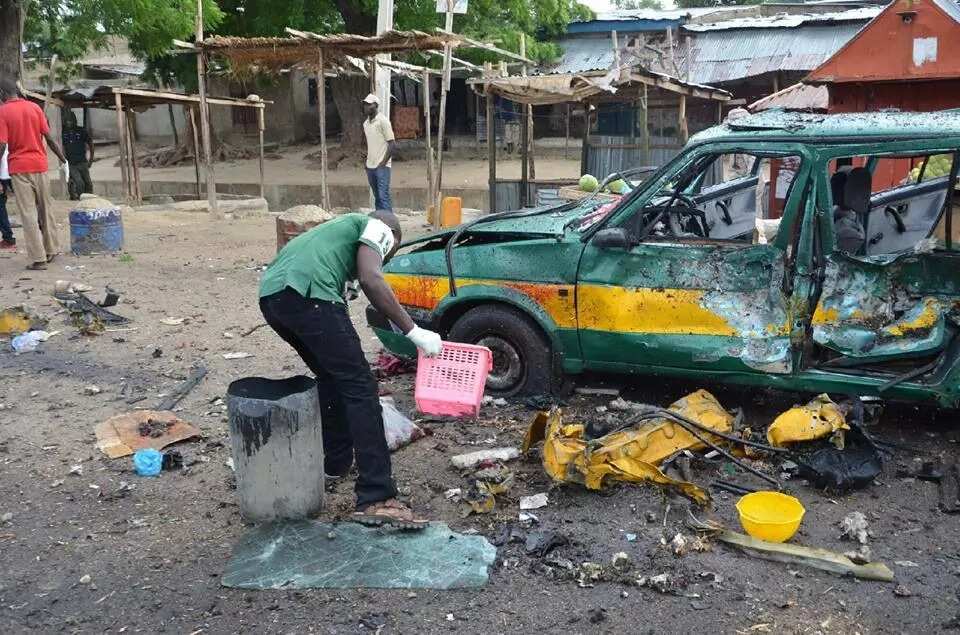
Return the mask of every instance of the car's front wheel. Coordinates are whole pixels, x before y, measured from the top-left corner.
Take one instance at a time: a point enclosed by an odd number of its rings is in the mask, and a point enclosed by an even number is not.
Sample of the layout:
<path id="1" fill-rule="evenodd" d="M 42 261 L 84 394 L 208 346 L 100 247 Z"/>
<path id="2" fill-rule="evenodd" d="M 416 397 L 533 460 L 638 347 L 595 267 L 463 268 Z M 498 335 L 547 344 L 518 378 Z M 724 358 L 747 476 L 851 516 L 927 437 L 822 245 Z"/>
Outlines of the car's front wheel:
<path id="1" fill-rule="evenodd" d="M 454 323 L 448 334 L 448 340 L 484 346 L 491 350 L 493 357 L 493 369 L 488 376 L 486 387 L 488 395 L 504 396 L 547 394 L 552 392 L 554 375 L 550 343 L 535 323 L 519 311 L 510 307 L 501 305 L 482 305 L 469 310 Z"/>

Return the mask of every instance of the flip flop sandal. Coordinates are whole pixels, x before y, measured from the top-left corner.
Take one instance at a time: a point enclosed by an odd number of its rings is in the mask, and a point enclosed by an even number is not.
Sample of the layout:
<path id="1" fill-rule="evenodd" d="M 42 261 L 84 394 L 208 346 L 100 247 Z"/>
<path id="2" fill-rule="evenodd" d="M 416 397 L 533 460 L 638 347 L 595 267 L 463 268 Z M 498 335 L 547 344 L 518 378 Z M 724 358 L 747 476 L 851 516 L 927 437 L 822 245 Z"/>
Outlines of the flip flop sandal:
<path id="1" fill-rule="evenodd" d="M 415 518 L 411 509 L 399 503 L 392 504 L 374 503 L 364 510 L 353 513 L 351 518 L 357 523 L 371 527 L 389 526 L 402 530 L 423 530 L 429 525 L 429 520 Z"/>

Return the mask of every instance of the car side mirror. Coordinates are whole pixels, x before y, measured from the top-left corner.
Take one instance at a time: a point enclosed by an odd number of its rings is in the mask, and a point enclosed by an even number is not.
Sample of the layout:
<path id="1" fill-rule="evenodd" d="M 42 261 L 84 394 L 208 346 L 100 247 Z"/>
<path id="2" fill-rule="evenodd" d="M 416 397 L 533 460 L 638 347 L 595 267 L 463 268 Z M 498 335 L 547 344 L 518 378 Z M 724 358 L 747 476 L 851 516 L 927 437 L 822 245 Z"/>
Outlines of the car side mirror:
<path id="1" fill-rule="evenodd" d="M 597 232 L 591 241 L 594 246 L 601 249 L 617 249 L 630 250 L 635 244 L 628 232 L 625 228 L 619 227 L 602 229 Z"/>

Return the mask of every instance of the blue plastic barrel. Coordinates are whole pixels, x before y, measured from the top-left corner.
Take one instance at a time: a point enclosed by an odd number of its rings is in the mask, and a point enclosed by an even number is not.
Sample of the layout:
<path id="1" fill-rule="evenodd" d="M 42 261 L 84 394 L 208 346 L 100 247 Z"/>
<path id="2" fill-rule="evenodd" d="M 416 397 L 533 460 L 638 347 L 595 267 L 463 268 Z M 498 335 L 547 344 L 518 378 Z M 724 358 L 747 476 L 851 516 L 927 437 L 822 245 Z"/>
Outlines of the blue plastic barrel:
<path id="1" fill-rule="evenodd" d="M 89 255 L 99 253 L 114 253 L 120 251 L 123 246 L 123 229 L 121 212 L 117 207 L 93 209 L 79 209 L 71 210 L 69 214 L 71 245 L 71 252 L 76 255 Z"/>

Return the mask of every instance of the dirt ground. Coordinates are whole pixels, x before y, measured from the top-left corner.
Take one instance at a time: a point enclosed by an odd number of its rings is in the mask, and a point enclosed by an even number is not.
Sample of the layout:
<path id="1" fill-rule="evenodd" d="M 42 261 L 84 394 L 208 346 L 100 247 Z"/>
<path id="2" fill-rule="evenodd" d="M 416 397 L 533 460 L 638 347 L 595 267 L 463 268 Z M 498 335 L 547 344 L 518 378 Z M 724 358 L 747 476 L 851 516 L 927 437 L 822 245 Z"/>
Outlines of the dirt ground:
<path id="1" fill-rule="evenodd" d="M 956 627 L 960 610 L 960 518 L 939 513 L 935 484 L 895 476 L 897 467 L 923 455 L 900 449 L 886 463 L 884 475 L 868 488 L 848 495 L 826 495 L 793 478 L 785 489 L 801 499 L 808 512 L 795 542 L 844 552 L 855 546 L 839 539 L 839 522 L 851 511 L 862 511 L 870 523 L 872 556 L 895 570 L 896 583 L 856 581 L 793 565 L 758 560 L 720 544 L 678 558 L 662 542 L 682 530 L 687 504 L 651 486 L 613 486 L 597 494 L 576 486 L 552 486 L 536 457 L 510 462 L 517 480 L 492 514 L 463 518 L 443 492 L 469 484 L 449 463 L 450 455 L 500 445 L 518 445 L 533 412 L 521 403 L 486 407 L 479 421 L 425 422 L 433 434 L 394 454 L 395 474 L 405 499 L 428 517 L 493 538 L 517 518 L 519 496 L 548 491 L 550 504 L 536 511 L 541 529 L 561 532 L 569 541 L 552 552 L 555 558 L 609 565 L 613 553 L 626 552 L 635 570 L 649 577 L 668 573 L 673 587 L 667 592 L 604 581 L 585 589 L 517 544 L 502 545 L 485 589 L 467 591 L 382 590 L 240 591 L 221 587 L 220 577 L 233 545 L 244 532 L 232 483 L 226 413 L 217 402 L 233 379 L 255 375 L 282 377 L 306 371 L 298 358 L 267 328 L 241 338 L 240 334 L 261 322 L 255 298 L 261 267 L 270 260 L 276 242 L 272 217 L 213 223 L 200 214 L 128 215 L 125 256 L 62 257 L 46 272 L 24 272 L 25 255 L 0 255 L 0 308 L 26 302 L 51 319 L 48 329 L 61 331 L 35 353 L 14 356 L 7 341 L 0 346 L 0 632 L 293 633 L 537 632 L 914 633 Z M 106 460 L 94 446 L 94 424 L 138 406 L 152 406 L 202 361 L 211 373 L 176 409 L 203 431 L 203 439 L 179 445 L 189 467 L 154 478 L 136 477 L 129 459 Z M 92 337 L 79 335 L 49 295 L 56 279 L 73 279 L 93 286 L 98 299 L 107 284 L 123 293 L 117 312 L 132 319 L 129 329 Z M 910 407 L 889 408 L 875 432 L 881 438 L 936 455 L 955 454 L 960 435 L 954 414 Z M 749 425 L 761 430 L 776 413 L 807 397 L 707 386 L 727 408 L 743 407 Z M 644 378 L 628 383 L 624 395 L 663 406 L 701 386 Z M 570 420 L 587 420 L 609 397 L 572 396 L 564 412 Z M 383 382 L 403 411 L 414 415 L 409 375 Z M 330 496 L 324 519 L 337 518 L 351 510 L 351 484 L 347 481 Z M 710 515 L 737 530 L 733 495 L 718 493 Z M 379 346 L 362 324 L 362 303 L 351 308 L 369 354 Z M 709 482 L 724 465 L 711 463 L 696 469 L 697 482 Z M 254 357 L 227 361 L 223 353 L 252 352 Z M 760 483 L 739 473 L 729 478 L 754 486 Z M 177 327 L 160 323 L 168 317 L 189 319 Z M 84 394 L 92 383 L 101 388 L 99 395 Z"/>
<path id="2" fill-rule="evenodd" d="M 317 152 L 319 146 L 309 145 L 283 146 L 279 157 L 265 161 L 265 173 L 269 183 L 300 184 L 317 184 L 320 178 L 319 163 L 305 159 L 305 155 Z M 444 159 L 443 182 L 447 188 L 487 188 L 488 172 L 485 148 L 478 155 L 462 149 Z M 563 147 L 549 146 L 549 156 L 546 147 L 536 159 L 536 173 L 540 178 L 576 180 L 580 175 L 580 155 L 578 147 L 571 147 L 567 152 L 567 158 L 563 158 Z M 402 149 L 403 160 L 394 160 L 391 180 L 394 188 L 421 187 L 425 186 L 426 161 L 422 156 L 422 150 L 411 147 Z M 257 183 L 259 178 L 258 160 L 251 159 L 219 163 L 215 166 L 218 183 Z M 90 169 L 93 181 L 120 181 L 120 167 L 116 165 L 116 146 L 108 146 L 97 150 L 99 158 Z M 193 163 L 167 168 L 141 168 L 141 179 L 145 181 L 179 181 L 192 182 L 195 177 Z M 332 185 L 365 185 L 368 179 L 361 165 L 349 165 L 345 163 L 340 169 L 329 171 L 328 182 Z M 519 156 L 503 155 L 498 161 L 498 178 L 519 178 L 521 167 Z M 472 142 L 460 138 L 459 145 L 472 148 Z"/>

